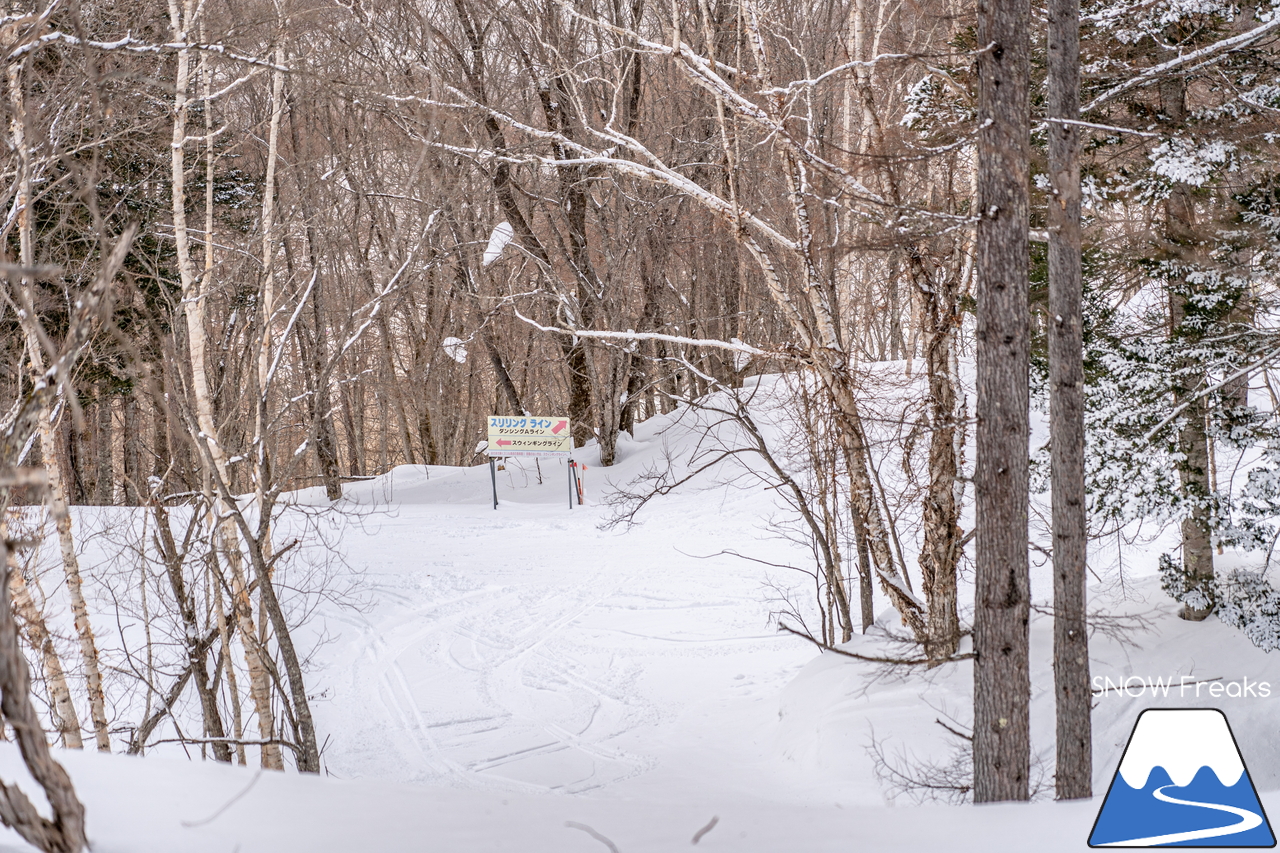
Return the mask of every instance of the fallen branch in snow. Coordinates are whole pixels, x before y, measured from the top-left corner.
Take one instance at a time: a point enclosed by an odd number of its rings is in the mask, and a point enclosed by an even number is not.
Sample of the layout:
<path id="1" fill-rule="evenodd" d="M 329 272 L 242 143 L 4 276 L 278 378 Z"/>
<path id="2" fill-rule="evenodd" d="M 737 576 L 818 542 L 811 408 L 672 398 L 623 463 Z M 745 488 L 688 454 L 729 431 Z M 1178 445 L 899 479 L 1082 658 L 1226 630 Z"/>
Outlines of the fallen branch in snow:
<path id="1" fill-rule="evenodd" d="M 718 816 L 713 816 L 709 822 L 695 833 L 692 839 L 692 844 L 697 845 L 701 839 L 703 837 L 708 833 L 718 824 L 719 820 Z"/>
<path id="2" fill-rule="evenodd" d="M 947 759 L 919 759 L 901 749 L 895 759 L 885 754 L 883 739 L 876 739 L 873 731 L 871 744 L 867 750 L 872 759 L 876 776 L 886 786 L 889 797 L 906 793 L 919 803 L 942 800 L 954 804 L 965 802 L 970 798 L 973 782 L 972 753 L 970 742 L 961 736 L 961 743 L 955 745 Z"/>
<path id="3" fill-rule="evenodd" d="M 194 828 L 208 824 L 223 814 L 233 805 L 245 796 L 255 785 L 262 775 L 263 771 L 260 767 L 247 786 L 225 803 L 216 811 L 207 818 L 197 821 L 182 821 L 183 826 L 189 828 Z"/>
<path id="4" fill-rule="evenodd" d="M 218 738 L 207 738 L 180 737 L 175 738 L 156 740 L 151 743 L 156 744 L 174 743 L 185 744 L 219 744 L 255 746 L 270 745 L 276 745 L 288 747 L 296 754 L 301 754 L 301 747 L 294 743 L 280 738 L 257 739 L 226 737 Z"/>
<path id="5" fill-rule="evenodd" d="M 620 853 L 619 849 L 612 841 L 589 826 L 571 821 L 566 821 L 565 826 L 583 831 L 607 846 L 611 853 Z"/>
<path id="6" fill-rule="evenodd" d="M 807 632 L 797 630 L 783 623 L 779 623 L 779 630 L 804 639 L 823 650 L 864 662 L 886 664 L 896 666 L 936 666 L 943 663 L 956 662 L 974 658 L 974 653 L 967 653 L 955 654 L 945 659 L 937 660 L 926 657 L 910 658 L 898 658 L 864 655 L 848 651 L 825 643 L 817 639 Z"/>

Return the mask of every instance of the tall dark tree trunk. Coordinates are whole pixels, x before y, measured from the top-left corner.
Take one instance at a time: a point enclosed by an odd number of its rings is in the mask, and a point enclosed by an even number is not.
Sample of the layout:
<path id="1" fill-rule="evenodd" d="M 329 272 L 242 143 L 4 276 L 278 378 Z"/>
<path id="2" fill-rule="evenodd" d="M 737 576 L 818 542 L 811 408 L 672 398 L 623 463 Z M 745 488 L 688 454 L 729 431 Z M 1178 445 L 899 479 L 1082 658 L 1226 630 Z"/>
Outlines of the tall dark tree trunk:
<path id="1" fill-rule="evenodd" d="M 634 357 L 630 359 L 628 379 L 625 394 L 626 399 L 621 414 L 619 424 L 619 430 L 634 437 L 636 424 L 646 414 L 653 413 L 639 413 L 639 408 L 642 401 L 646 378 L 642 359 Z"/>
<path id="2" fill-rule="evenodd" d="M 342 409 L 341 414 L 347 446 L 348 469 L 353 476 L 363 476 L 365 468 L 365 458 L 364 435 L 358 424 L 356 410 L 363 397 L 349 383 L 342 386 L 340 392 Z"/>
<path id="3" fill-rule="evenodd" d="M 859 589 L 861 631 L 864 635 L 874 623 L 874 589 L 872 575 L 873 571 L 867 538 L 865 520 L 854 510 L 853 515 L 854 529 L 858 559 Z"/>
<path id="4" fill-rule="evenodd" d="M 96 425 L 93 431 L 93 439 L 95 460 L 94 483 L 94 504 L 102 506 L 111 506 L 114 502 L 113 446 L 114 440 L 114 429 L 111 397 L 105 393 L 105 381 L 100 388 L 98 398 L 94 407 Z"/>
<path id="5" fill-rule="evenodd" d="M 440 456 L 431 417 L 429 401 L 424 397 L 418 411 L 418 426 L 419 438 L 422 445 L 425 458 L 425 465 L 437 465 L 440 461 Z"/>
<path id="6" fill-rule="evenodd" d="M 569 397 L 569 414 L 575 447 L 580 447 L 595 436 L 593 410 L 590 387 L 588 359 L 583 341 L 579 338 L 572 342 L 566 342 L 563 347 L 568 371 Z"/>
<path id="7" fill-rule="evenodd" d="M 142 473 L 142 445 L 141 438 L 142 422 L 139 411 L 138 397 L 132 393 L 124 398 L 122 407 L 124 432 L 122 465 L 123 473 L 123 501 L 125 505 L 137 506 L 146 490 L 146 486 Z"/>
<path id="8" fill-rule="evenodd" d="M 486 328 L 480 332 L 481 341 L 491 362 L 500 392 L 510 409 L 511 414 L 518 416 L 527 413 L 514 382 L 490 331 Z"/>
<path id="9" fill-rule="evenodd" d="M 887 292 L 886 297 L 889 328 L 888 335 L 889 356 L 891 360 L 898 360 L 904 357 L 905 343 L 901 320 L 901 313 L 902 309 L 899 284 L 899 269 L 898 258 L 896 254 L 891 254 L 888 260 Z"/>
<path id="10" fill-rule="evenodd" d="M 1092 793 L 1091 701 L 1086 620 L 1086 566 L 1087 532 L 1084 465 L 1084 377 L 1083 373 L 1080 154 L 1079 132 L 1076 125 L 1049 123 L 1049 175 L 1053 192 L 1048 203 L 1050 412 L 1054 594 L 1054 658 L 1056 729 L 1056 794 L 1059 799 L 1089 798 Z M 1079 117 L 1079 0 L 1050 0 L 1048 11 L 1048 117 L 1074 121 Z"/>
<path id="11" fill-rule="evenodd" d="M 324 280 L 314 219 L 315 213 L 309 202 L 311 196 L 306 185 L 311 177 L 309 167 L 303 162 L 296 118 L 296 100 L 292 94 L 287 99 L 291 140 L 295 160 L 299 161 L 293 171 L 299 192 L 298 196 L 304 217 L 309 261 L 314 279 L 311 297 L 311 339 L 309 343 L 309 358 L 304 356 L 310 397 L 308 409 L 316 430 L 315 443 L 318 464 L 328 500 L 335 501 L 343 497 L 338 456 L 336 431 L 333 420 L 329 378 L 325 366 L 329 356 L 326 335 L 324 295 Z"/>
<path id="12" fill-rule="evenodd" d="M 156 527 L 156 540 L 183 623 L 189 671 L 195 676 L 197 692 L 201 707 L 205 734 L 214 740 L 212 747 L 215 760 L 226 763 L 232 762 L 230 745 L 222 741 L 226 736 L 217 703 L 216 693 L 211 687 L 205 663 L 207 647 L 199 641 L 201 635 L 196 604 L 188 589 L 183 570 L 184 553 L 180 550 L 172 531 L 170 514 L 162 502 L 157 501 L 152 505 Z"/>
<path id="13" fill-rule="evenodd" d="M 41 447 L 42 457 L 47 465 L 56 453 L 57 461 L 63 465 L 63 469 L 66 473 L 66 497 L 68 505 L 86 505 L 90 503 L 88 486 L 85 481 L 85 468 L 88 463 L 83 434 L 76 429 L 71 416 L 65 412 L 54 424 L 54 448 Z"/>
<path id="14" fill-rule="evenodd" d="M 1184 498 L 1192 504 L 1191 514 L 1181 523 L 1183 568 L 1191 585 L 1205 589 L 1215 576 L 1214 559 L 1206 501 L 1211 493 L 1208 440 L 1205 429 L 1206 405 L 1204 396 L 1197 396 L 1197 381 L 1191 380 L 1176 392 L 1176 404 L 1188 403 L 1183 415 L 1184 425 L 1178 435 L 1178 447 L 1184 458 L 1179 467 L 1180 483 Z M 1165 202 L 1166 237 L 1173 260 L 1193 266 L 1200 258 L 1195 205 L 1189 186 L 1177 182 Z M 1185 78 L 1174 76 L 1162 83 L 1160 89 L 1162 108 L 1172 127 L 1181 127 L 1187 119 Z M 1185 323 L 1190 305 L 1190 290 L 1184 285 L 1171 288 L 1169 296 L 1171 333 L 1192 344 L 1200 336 Z M 1184 605 L 1180 614 L 1183 619 L 1201 622 L 1213 610 L 1211 605 L 1201 608 Z"/>
<path id="15" fill-rule="evenodd" d="M 561 337 L 560 346 L 566 362 L 569 391 L 568 413 L 575 446 L 582 446 L 594 435 L 589 367 L 585 344 L 582 339 Z M 583 280 L 584 276 L 595 281 L 586 252 L 585 224 L 576 220 L 586 212 L 585 187 L 575 185 L 568 169 L 562 177 L 562 193 L 570 238 L 574 245 L 569 254 L 580 264 L 573 272 L 583 304 L 578 305 L 582 316 L 571 318 L 571 323 L 582 328 L 591 327 L 591 295 Z M 510 166 L 499 159 L 493 169 L 491 179 L 498 202 L 518 244 L 533 256 L 548 279 L 555 279 L 550 256 L 517 203 Z M 485 87 L 485 63 L 486 51 L 482 29 L 465 3 L 454 0 L 453 5 L 470 48 L 470 61 L 466 72 L 476 100 L 484 105 L 489 102 Z M 550 127 L 558 131 L 566 131 L 565 98 L 553 98 L 545 80 L 539 80 L 542 107 Z M 484 126 L 494 151 L 507 153 L 506 141 L 498 120 L 491 115 L 484 120 Z M 562 151 L 557 153 L 560 160 L 568 156 Z"/>
<path id="16" fill-rule="evenodd" d="M 923 510 L 924 540 L 919 559 L 922 575 L 922 588 L 928 604 L 928 636 L 926 651 L 930 660 L 943 661 L 955 653 L 960 639 L 957 586 L 957 569 L 961 548 L 956 482 L 958 463 L 956 452 L 956 387 L 958 379 L 952 372 L 954 361 L 954 331 L 957 326 L 959 276 L 940 271 L 938 275 L 928 276 L 917 247 L 910 246 L 910 262 L 917 280 L 929 393 L 930 441 L 928 457 L 929 483 Z"/>
<path id="17" fill-rule="evenodd" d="M 977 283 L 976 574 L 974 631 L 975 665 L 973 752 L 975 802 L 1026 800 L 1029 796 L 1029 679 L 1028 656 L 1029 580 L 1027 540 L 1029 405 L 1028 211 L 1029 131 L 1029 0 L 980 0 L 978 8 L 979 88 L 977 163 L 978 221 L 975 270 Z"/>

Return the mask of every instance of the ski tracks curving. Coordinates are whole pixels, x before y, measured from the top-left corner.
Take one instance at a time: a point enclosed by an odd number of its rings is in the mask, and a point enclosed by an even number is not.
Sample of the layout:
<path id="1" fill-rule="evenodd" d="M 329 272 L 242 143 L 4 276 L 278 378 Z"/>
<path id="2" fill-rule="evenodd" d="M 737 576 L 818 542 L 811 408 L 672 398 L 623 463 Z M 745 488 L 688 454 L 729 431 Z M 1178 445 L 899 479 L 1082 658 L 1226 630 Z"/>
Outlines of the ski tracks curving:
<path id="1" fill-rule="evenodd" d="M 577 624 L 630 580 L 614 577 L 611 583 L 574 583 L 550 588 L 527 583 L 486 586 L 424 608 L 400 607 L 379 621 L 359 613 L 338 617 L 361 630 L 357 653 L 352 656 L 352 688 L 349 693 L 362 707 L 345 709 L 350 717 L 363 717 L 363 740 L 382 741 L 372 752 L 399 766 L 396 777 L 490 788 L 578 793 L 635 776 L 651 766 L 653 761 L 610 745 L 610 740 L 656 716 L 633 686 L 634 667 L 618 662 L 612 650 L 593 647 L 591 630 Z M 602 581 L 612 573 L 603 565 L 594 580 Z M 378 596 L 399 603 L 400 595 Z"/>

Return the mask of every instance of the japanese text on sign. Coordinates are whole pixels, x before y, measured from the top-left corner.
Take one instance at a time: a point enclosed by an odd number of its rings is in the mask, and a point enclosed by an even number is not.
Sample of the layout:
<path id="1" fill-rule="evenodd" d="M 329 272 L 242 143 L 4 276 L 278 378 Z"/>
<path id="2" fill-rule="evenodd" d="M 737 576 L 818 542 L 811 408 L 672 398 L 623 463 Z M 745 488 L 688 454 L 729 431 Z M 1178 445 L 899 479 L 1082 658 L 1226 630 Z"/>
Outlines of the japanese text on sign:
<path id="1" fill-rule="evenodd" d="M 569 419 L 558 417 L 523 417 L 489 416 L 488 421 L 488 445 L 486 453 L 490 456 L 568 456 L 573 449 Z"/>

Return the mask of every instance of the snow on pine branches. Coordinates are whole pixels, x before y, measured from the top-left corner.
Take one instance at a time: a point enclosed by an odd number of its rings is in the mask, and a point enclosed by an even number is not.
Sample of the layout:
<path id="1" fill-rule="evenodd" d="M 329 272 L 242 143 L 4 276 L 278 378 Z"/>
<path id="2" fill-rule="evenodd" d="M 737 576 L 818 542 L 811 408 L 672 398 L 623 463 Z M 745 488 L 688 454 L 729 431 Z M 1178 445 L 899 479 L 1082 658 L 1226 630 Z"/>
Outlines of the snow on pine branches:
<path id="1" fill-rule="evenodd" d="M 1280 592 L 1272 586 L 1263 573 L 1239 569 L 1205 582 L 1198 582 L 1189 576 L 1180 562 L 1165 554 L 1159 558 L 1159 567 L 1162 589 L 1177 601 L 1197 610 L 1212 609 L 1223 623 L 1239 629 L 1254 645 L 1269 652 L 1280 648 Z"/>

